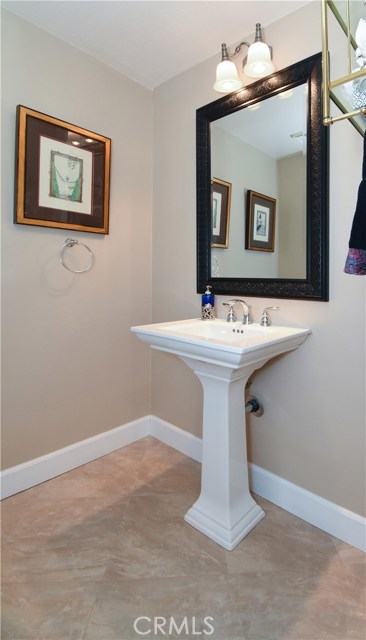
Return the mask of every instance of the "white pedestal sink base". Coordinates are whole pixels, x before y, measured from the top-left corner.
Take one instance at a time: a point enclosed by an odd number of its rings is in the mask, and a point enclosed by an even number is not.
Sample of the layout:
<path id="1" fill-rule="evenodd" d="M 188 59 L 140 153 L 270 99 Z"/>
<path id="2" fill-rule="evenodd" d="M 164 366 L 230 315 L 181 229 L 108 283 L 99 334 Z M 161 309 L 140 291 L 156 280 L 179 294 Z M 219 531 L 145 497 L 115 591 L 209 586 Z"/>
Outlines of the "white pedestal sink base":
<path id="1" fill-rule="evenodd" d="M 246 383 L 254 368 L 260 366 L 258 362 L 236 369 L 219 366 L 183 357 L 184 362 L 193 369 L 203 386 L 203 442 L 201 481 L 201 495 L 184 517 L 187 522 L 228 550 L 232 550 L 265 515 L 249 493 L 247 456 L 244 391 Z"/>
<path id="2" fill-rule="evenodd" d="M 266 515 L 260 506 L 253 501 L 253 505 L 245 515 L 234 525 L 230 528 L 224 527 L 221 523 L 216 521 L 210 516 L 201 511 L 200 506 L 200 499 L 189 510 L 184 517 L 185 521 L 196 528 L 204 534 L 229 551 L 233 550 L 239 543 L 262 519 Z"/>

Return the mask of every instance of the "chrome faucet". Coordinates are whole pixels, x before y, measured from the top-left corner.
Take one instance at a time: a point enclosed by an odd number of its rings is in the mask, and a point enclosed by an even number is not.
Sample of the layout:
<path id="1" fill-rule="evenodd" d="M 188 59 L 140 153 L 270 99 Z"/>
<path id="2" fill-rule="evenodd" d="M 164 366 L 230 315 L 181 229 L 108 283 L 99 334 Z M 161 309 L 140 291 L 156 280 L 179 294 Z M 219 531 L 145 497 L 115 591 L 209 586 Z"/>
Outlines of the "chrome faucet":
<path id="1" fill-rule="evenodd" d="M 244 300 L 238 299 L 232 299 L 225 303 L 222 303 L 226 306 L 229 306 L 229 311 L 227 317 L 227 322 L 231 322 L 231 323 L 236 321 L 234 310 L 235 304 L 240 303 L 243 310 L 243 315 L 242 324 L 247 325 L 251 324 L 252 322 L 250 315 L 250 307 Z"/>

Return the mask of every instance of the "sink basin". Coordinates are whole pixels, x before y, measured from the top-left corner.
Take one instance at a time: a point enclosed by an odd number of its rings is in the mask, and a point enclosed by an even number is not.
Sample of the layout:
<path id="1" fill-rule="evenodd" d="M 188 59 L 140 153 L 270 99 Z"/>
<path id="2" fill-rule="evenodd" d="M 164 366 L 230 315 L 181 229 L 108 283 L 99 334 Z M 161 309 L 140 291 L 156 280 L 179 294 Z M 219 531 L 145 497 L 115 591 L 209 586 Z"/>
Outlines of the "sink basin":
<path id="1" fill-rule="evenodd" d="M 224 320 L 220 319 L 205 321 L 194 319 L 177 321 L 132 327 L 132 331 L 137 333 L 140 339 L 148 343 L 154 348 L 171 352 L 181 356 L 185 355 L 197 359 L 240 367 L 253 359 L 253 355 L 260 358 L 274 356 L 297 347 L 304 341 L 310 332 L 308 328 L 281 326 L 262 327 L 258 324 L 246 325 L 228 323 Z"/>
<path id="2" fill-rule="evenodd" d="M 209 320 L 192 319 L 131 327 L 134 333 L 153 348 L 175 354 L 194 371 L 203 386 L 203 413 L 201 493 L 198 499 L 185 515 L 185 521 L 230 551 L 251 531 L 265 515 L 261 508 L 250 495 L 246 446 L 244 389 L 250 375 L 273 357 L 295 349 L 304 342 L 311 330 L 307 328 L 283 326 L 262 327 L 258 324 L 248 325 L 233 324 L 221 319 Z"/>

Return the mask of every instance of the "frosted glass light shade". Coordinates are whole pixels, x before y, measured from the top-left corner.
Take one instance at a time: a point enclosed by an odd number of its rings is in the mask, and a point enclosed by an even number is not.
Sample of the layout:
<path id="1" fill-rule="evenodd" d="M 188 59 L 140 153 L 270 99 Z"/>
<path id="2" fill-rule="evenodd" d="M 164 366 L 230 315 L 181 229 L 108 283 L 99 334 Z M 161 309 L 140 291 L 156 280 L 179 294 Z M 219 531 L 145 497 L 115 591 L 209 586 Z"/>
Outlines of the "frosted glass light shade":
<path id="1" fill-rule="evenodd" d="M 238 76 L 236 65 L 232 62 L 228 60 L 223 60 L 217 65 L 216 74 L 216 79 L 215 83 L 213 87 L 217 92 L 226 93 L 231 92 L 242 87 L 242 83 Z"/>
<path id="2" fill-rule="evenodd" d="M 275 67 L 272 62 L 270 50 L 267 44 L 261 41 L 257 41 L 249 47 L 247 59 L 247 63 L 244 67 L 244 73 L 250 77 L 263 77 L 275 71 Z"/>

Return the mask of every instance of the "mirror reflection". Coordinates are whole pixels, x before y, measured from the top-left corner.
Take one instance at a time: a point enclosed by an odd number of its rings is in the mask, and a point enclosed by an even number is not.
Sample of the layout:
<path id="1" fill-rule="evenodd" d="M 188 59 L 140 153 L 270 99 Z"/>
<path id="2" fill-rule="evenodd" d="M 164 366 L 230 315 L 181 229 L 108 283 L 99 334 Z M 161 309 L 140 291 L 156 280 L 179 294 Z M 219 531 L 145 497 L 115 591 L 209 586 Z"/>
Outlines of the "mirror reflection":
<path id="1" fill-rule="evenodd" d="M 217 277 L 306 278 L 306 85 L 302 84 L 217 120 L 211 124 L 211 177 L 213 181 L 213 233 L 211 254 L 213 270 Z M 219 246 L 214 230 L 220 226 L 219 217 L 225 225 L 225 241 Z M 226 203 L 220 187 L 221 182 L 230 186 L 230 202 Z M 249 195 L 251 191 L 263 196 L 253 204 Z M 272 202 L 274 207 L 272 221 Z M 273 233 L 273 242 L 269 241 Z"/>

